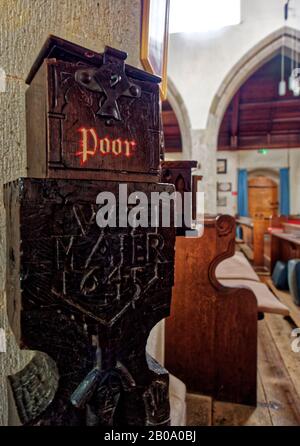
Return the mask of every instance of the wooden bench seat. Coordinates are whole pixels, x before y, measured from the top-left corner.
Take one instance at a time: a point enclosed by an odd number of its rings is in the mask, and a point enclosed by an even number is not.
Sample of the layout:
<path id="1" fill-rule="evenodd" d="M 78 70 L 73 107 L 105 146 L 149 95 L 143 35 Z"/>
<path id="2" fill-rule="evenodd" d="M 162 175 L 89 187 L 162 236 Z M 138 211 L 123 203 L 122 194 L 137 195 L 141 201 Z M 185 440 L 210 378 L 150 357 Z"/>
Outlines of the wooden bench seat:
<path id="1" fill-rule="evenodd" d="M 244 241 L 242 239 L 238 238 L 236 238 L 235 241 L 236 244 L 244 244 Z"/>
<path id="2" fill-rule="evenodd" d="M 259 277 L 254 270 L 242 252 L 236 252 L 233 256 L 225 260 L 218 265 L 216 269 L 216 277 L 219 279 L 241 279 L 252 280 L 258 282 L 260 281 Z"/>
<path id="3" fill-rule="evenodd" d="M 289 311 L 288 307 L 281 303 L 265 284 L 261 282 L 259 278 L 245 257 L 240 251 L 232 257 L 225 260 L 220 264 L 218 266 L 216 270 L 216 277 L 223 286 L 236 288 L 239 287 L 244 287 L 251 289 L 255 295 L 257 300 L 257 307 L 258 313 L 267 313 L 280 314 L 284 316 L 289 316 Z"/>
<path id="4" fill-rule="evenodd" d="M 247 288 L 251 289 L 255 295 L 257 299 L 257 307 L 258 313 L 268 313 L 279 314 L 287 317 L 290 313 L 288 307 L 281 303 L 274 295 L 269 289 L 266 285 L 260 282 L 254 282 L 250 280 L 245 280 L 219 279 L 219 282 L 223 285 L 227 287 L 232 287 L 236 288 L 240 286 L 240 287 Z"/>
<path id="5" fill-rule="evenodd" d="M 257 355 L 257 336 L 258 314 L 264 312 L 288 315 L 288 308 L 278 301 L 266 285 L 262 283 L 250 264 L 242 253 L 235 253 L 235 222 L 233 218 L 225 215 L 216 217 L 209 216 L 205 218 L 203 236 L 198 238 L 177 237 L 176 242 L 175 267 L 175 281 L 172 298 L 171 315 L 166 321 L 166 341 L 165 362 L 166 368 L 185 383 L 189 392 L 212 396 L 215 400 L 256 405 Z"/>

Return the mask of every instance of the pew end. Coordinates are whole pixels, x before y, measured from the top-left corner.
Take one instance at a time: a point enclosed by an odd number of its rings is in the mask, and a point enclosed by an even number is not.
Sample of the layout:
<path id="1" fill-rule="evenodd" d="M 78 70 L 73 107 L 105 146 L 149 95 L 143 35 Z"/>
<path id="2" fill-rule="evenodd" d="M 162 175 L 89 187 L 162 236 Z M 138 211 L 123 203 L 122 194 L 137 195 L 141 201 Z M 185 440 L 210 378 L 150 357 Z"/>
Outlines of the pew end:
<path id="1" fill-rule="evenodd" d="M 171 314 L 166 323 L 166 367 L 186 384 L 188 391 L 212 396 L 216 400 L 252 405 L 256 405 L 257 371 L 257 301 L 253 292 L 249 289 L 241 287 L 229 288 L 219 282 L 216 276 L 216 269 L 219 263 L 234 254 L 235 246 L 235 219 L 229 216 L 206 217 L 204 235 L 199 238 L 176 237 L 175 276 Z"/>

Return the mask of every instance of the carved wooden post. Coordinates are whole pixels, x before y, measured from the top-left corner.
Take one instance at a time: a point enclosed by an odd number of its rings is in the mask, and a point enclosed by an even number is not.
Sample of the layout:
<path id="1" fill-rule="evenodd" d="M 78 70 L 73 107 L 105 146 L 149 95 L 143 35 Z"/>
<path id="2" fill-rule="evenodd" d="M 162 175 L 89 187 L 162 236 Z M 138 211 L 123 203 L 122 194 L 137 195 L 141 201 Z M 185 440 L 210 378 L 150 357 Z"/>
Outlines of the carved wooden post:
<path id="1" fill-rule="evenodd" d="M 190 216 L 196 219 L 196 199 L 195 201 L 196 193 L 193 197 L 192 202 L 185 203 L 185 192 L 192 192 L 192 168 L 195 168 L 197 165 L 197 161 L 163 161 L 161 164 L 162 170 L 161 174 L 161 178 L 162 182 L 174 184 L 176 191 L 180 193 L 182 197 L 182 218 L 183 226 L 176 229 L 176 235 L 184 235 L 186 230 L 189 230 L 190 228 L 186 226 L 186 222 L 184 220 L 184 209 L 190 205 L 191 209 Z M 193 195 L 196 191 L 193 191 Z M 186 208 L 186 216 L 187 214 L 187 210 Z"/>
<path id="2" fill-rule="evenodd" d="M 187 383 L 189 391 L 213 396 L 216 400 L 255 405 L 256 401 L 257 359 L 257 299 L 250 289 L 226 287 L 216 279 L 216 268 L 225 259 L 233 256 L 235 249 L 235 219 L 227 214 L 217 217 L 207 216 L 204 223 L 205 227 L 203 237 L 196 238 L 184 237 L 176 237 L 175 284 L 173 291 L 171 316 L 166 320 L 166 363 L 168 370 Z"/>
<path id="3" fill-rule="evenodd" d="M 259 267 L 263 267 L 265 262 L 264 255 L 264 236 L 267 230 L 267 222 L 263 216 L 255 216 L 253 220 L 253 262 L 254 266 Z"/>
<path id="4" fill-rule="evenodd" d="M 159 102 L 158 79 L 124 64 L 126 54 L 110 48 L 102 55 L 52 37 L 46 43 L 28 79 L 31 84 L 27 94 L 28 171 L 36 178 L 22 178 L 5 185 L 5 201 L 7 212 L 8 250 L 7 287 L 9 320 L 21 347 L 39 351 L 32 362 L 18 374 L 9 377 L 21 420 L 24 424 L 45 425 L 165 425 L 169 424 L 168 373 L 145 352 L 147 339 L 153 326 L 169 314 L 173 279 L 175 233 L 172 219 L 171 228 L 150 227 L 150 193 L 173 192 L 173 185 L 158 184 L 160 149 Z M 149 226 L 134 228 L 119 224 L 125 213 L 122 202 L 137 190 L 143 192 L 148 200 Z M 100 206 L 96 203 L 98 194 L 109 191 L 115 198 L 116 227 L 98 227 L 97 217 Z M 119 181 L 127 181 L 127 191 L 120 202 Z"/>

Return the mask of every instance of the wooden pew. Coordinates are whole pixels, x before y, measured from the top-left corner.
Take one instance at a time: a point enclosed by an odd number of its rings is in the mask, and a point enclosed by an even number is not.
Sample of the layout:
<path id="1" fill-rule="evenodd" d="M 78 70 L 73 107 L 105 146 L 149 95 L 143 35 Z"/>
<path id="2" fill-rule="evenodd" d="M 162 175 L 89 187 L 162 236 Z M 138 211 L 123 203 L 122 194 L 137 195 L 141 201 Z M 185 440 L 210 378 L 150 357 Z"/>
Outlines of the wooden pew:
<path id="1" fill-rule="evenodd" d="M 264 313 L 270 313 L 279 314 L 285 316 L 289 316 L 290 313 L 288 307 L 279 301 L 266 284 L 261 282 L 259 277 L 251 266 L 249 262 L 241 252 L 236 252 L 234 256 L 226 260 L 219 264 L 216 270 L 216 274 L 217 278 L 222 285 L 233 287 L 241 286 L 252 289 L 257 299 L 257 307 L 259 318 L 263 317 Z"/>
<path id="2" fill-rule="evenodd" d="M 250 259 L 247 252 L 244 252 L 253 263 L 254 267 L 260 267 L 265 266 L 272 271 L 277 260 L 281 259 L 281 252 L 288 249 L 292 246 L 291 252 L 290 254 L 284 254 L 283 257 L 288 260 L 297 254 L 299 257 L 299 251 L 295 250 L 292 245 L 289 246 L 279 241 L 273 237 L 270 241 L 270 233 L 269 229 L 276 228 L 282 229 L 288 222 L 299 225 L 300 224 L 300 220 L 299 216 L 273 216 L 269 218 L 257 215 L 254 218 L 242 217 L 237 218 L 236 223 L 242 228 L 243 234 L 243 242 L 250 248 L 251 252 Z"/>
<path id="3" fill-rule="evenodd" d="M 271 267 L 271 273 L 274 268 L 277 261 L 280 260 L 286 262 L 292 259 L 300 258 L 300 220 L 294 217 L 290 217 L 287 219 L 281 220 L 277 226 L 277 227 L 270 229 L 271 243 L 270 261 Z"/>
<path id="4" fill-rule="evenodd" d="M 244 243 L 248 245 L 252 250 L 253 248 L 253 223 L 251 218 L 245 217 L 240 217 L 236 219 L 236 224 L 242 228 L 242 239 Z"/>
<path id="5" fill-rule="evenodd" d="M 266 263 L 265 259 L 264 244 L 264 238 L 267 233 L 269 227 L 271 223 L 271 219 L 263 216 L 256 216 L 253 218 L 237 218 L 237 224 L 242 227 L 243 235 L 243 240 L 246 245 L 250 247 L 253 253 L 249 260 L 253 261 L 253 265 L 256 267 L 263 267 Z"/>
<path id="6" fill-rule="evenodd" d="M 300 238 L 293 235 L 294 234 L 285 233 L 281 231 L 271 231 L 271 270 L 272 272 L 277 261 L 280 260 L 287 262 L 292 259 L 300 258 Z"/>
<path id="7" fill-rule="evenodd" d="M 171 315 L 166 322 L 166 368 L 186 383 L 188 391 L 211 395 L 214 399 L 256 405 L 257 345 L 257 300 L 251 289 L 226 287 L 216 279 L 216 268 L 221 261 L 234 255 L 235 245 L 235 219 L 229 216 L 206 217 L 204 235 L 200 238 L 176 237 L 175 284 L 173 291 Z"/>

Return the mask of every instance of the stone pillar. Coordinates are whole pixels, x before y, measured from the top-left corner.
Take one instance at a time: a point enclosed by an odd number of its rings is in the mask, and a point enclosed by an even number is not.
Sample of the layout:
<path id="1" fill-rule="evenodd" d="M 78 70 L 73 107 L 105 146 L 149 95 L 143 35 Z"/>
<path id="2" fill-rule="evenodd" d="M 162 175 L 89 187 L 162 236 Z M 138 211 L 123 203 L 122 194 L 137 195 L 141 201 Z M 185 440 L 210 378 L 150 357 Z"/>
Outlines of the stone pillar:
<path id="1" fill-rule="evenodd" d="M 57 0 L 35 0 L 33 9 L 31 0 L 14 0 L 13 4 L 9 2 L 0 2 L 0 67 L 4 69 L 7 77 L 6 92 L 0 92 L 0 158 L 1 182 L 5 183 L 20 176 L 26 176 L 25 109 L 25 79 L 33 62 L 48 34 L 54 34 L 99 52 L 107 45 L 122 49 L 129 53 L 128 63 L 139 67 L 141 4 L 140 0 L 76 0 L 78 1 L 67 0 L 58 4 Z M 30 352 L 20 351 L 16 345 L 13 337 L 10 333 L 6 318 L 6 307 L 4 289 L 5 265 L 5 217 L 1 192 L 0 208 L 0 326 L 5 328 L 7 335 L 7 353 L 0 353 L 0 426 L 8 424 L 8 399 L 1 397 L 7 393 L 5 376 L 17 372 L 29 361 L 32 356 Z"/>
<path id="2" fill-rule="evenodd" d="M 203 190 L 205 194 L 205 213 L 212 214 L 216 214 L 216 184 L 217 180 L 216 173 L 216 153 L 217 147 L 208 142 L 207 131 L 203 130 L 198 130 L 192 129 L 192 159 L 199 161 L 199 169 L 193 173 L 196 174 L 203 175 Z"/>

